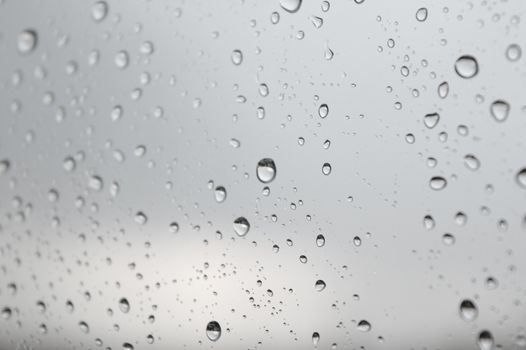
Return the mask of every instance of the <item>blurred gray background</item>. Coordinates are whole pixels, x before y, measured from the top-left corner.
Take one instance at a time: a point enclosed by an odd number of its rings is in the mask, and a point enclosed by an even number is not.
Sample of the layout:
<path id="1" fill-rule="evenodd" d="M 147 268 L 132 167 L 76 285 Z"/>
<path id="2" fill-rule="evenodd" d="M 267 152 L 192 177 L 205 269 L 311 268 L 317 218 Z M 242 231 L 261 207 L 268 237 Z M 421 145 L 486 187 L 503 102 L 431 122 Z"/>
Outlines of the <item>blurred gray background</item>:
<path id="1" fill-rule="evenodd" d="M 0 349 L 428 349 L 526 349 L 526 170 L 526 60 L 521 51 L 526 47 L 526 2 L 519 0 L 478 1 L 298 0 L 144 1 L 0 0 Z M 266 184 L 258 179 L 256 167 L 264 157 L 275 161 L 275 179 Z M 219 322 L 221 337 L 213 342 L 205 332 L 209 321 Z M 241 216 L 249 222 L 249 231 L 241 238 L 234 229 L 234 221 Z"/>

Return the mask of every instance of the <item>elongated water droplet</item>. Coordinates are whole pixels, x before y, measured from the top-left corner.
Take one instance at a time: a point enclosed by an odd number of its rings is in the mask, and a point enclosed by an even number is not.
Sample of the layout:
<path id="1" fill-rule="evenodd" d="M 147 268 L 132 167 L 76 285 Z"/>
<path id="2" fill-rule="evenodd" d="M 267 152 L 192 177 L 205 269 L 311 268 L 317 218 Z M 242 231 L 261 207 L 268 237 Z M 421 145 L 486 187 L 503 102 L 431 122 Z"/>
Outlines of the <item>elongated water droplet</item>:
<path id="1" fill-rule="evenodd" d="M 233 50 L 231 56 L 231 60 L 234 65 L 240 65 L 243 61 L 243 55 L 241 51 L 239 50 Z"/>
<path id="2" fill-rule="evenodd" d="M 437 89 L 439 97 L 443 99 L 446 98 L 449 92 L 449 84 L 446 82 L 442 82 L 438 87 L 438 89 Z"/>
<path id="3" fill-rule="evenodd" d="M 324 163 L 322 167 L 322 173 L 325 175 L 330 175 L 331 171 L 332 171 L 332 167 L 330 163 Z"/>
<path id="4" fill-rule="evenodd" d="M 318 113 L 321 118 L 325 118 L 327 117 L 329 112 L 329 108 L 327 104 L 321 104 L 318 109 Z"/>
<path id="5" fill-rule="evenodd" d="M 108 6 L 106 2 L 104 1 L 98 1 L 93 4 L 91 11 L 91 13 L 92 19 L 96 22 L 101 22 L 107 16 L 108 10 Z"/>
<path id="6" fill-rule="evenodd" d="M 479 169 L 480 167 L 480 162 L 477 157 L 471 154 L 467 154 L 464 158 L 464 163 L 467 168 L 474 171 Z"/>
<path id="7" fill-rule="evenodd" d="M 516 175 L 516 181 L 520 187 L 526 189 L 526 167 L 519 170 Z"/>
<path id="8" fill-rule="evenodd" d="M 130 305 L 127 299 L 125 298 L 121 298 L 119 301 L 119 309 L 124 313 L 128 313 L 130 310 Z"/>

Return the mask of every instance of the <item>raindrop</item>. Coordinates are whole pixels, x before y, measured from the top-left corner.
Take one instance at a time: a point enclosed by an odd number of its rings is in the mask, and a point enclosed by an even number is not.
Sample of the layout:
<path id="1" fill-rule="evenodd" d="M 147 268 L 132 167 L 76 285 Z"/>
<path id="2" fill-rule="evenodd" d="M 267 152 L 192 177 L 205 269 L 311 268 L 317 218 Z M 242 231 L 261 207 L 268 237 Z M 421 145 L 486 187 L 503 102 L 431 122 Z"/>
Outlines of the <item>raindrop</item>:
<path id="1" fill-rule="evenodd" d="M 467 299 L 464 299 L 460 304 L 459 309 L 459 313 L 461 318 L 466 321 L 472 321 L 476 319 L 478 315 L 478 310 L 475 304 L 471 300 Z"/>
<path id="2" fill-rule="evenodd" d="M 332 169 L 331 165 L 328 163 L 324 163 L 322 167 L 322 173 L 325 175 L 329 175 L 331 173 Z"/>
<path id="3" fill-rule="evenodd" d="M 443 83 L 439 84 L 438 89 L 437 89 L 439 97 L 443 99 L 446 98 L 449 92 L 449 84 L 446 82 L 441 82 Z"/>
<path id="4" fill-rule="evenodd" d="M 437 191 L 444 189 L 447 185 L 447 182 L 445 178 L 439 176 L 435 176 L 430 179 L 429 184 L 430 188 Z"/>
<path id="5" fill-rule="evenodd" d="M 129 55 L 127 52 L 127 51 L 122 50 L 117 53 L 114 59 L 114 62 L 116 66 L 120 69 L 124 69 L 128 66 L 129 62 Z"/>
<path id="6" fill-rule="evenodd" d="M 218 203 L 224 202 L 226 198 L 227 194 L 225 187 L 221 186 L 217 186 L 214 191 L 215 199 Z"/>
<path id="7" fill-rule="evenodd" d="M 256 171 L 257 177 L 262 183 L 268 183 L 274 180 L 276 176 L 276 166 L 274 162 L 271 158 L 263 158 L 258 162 Z"/>
<path id="8" fill-rule="evenodd" d="M 516 181 L 520 187 L 526 189 L 526 167 L 519 170 L 516 175 Z"/>
<path id="9" fill-rule="evenodd" d="M 360 320 L 357 326 L 357 328 L 358 330 L 364 332 L 369 332 L 371 329 L 372 328 L 370 323 L 369 322 L 365 320 Z"/>
<path id="10" fill-rule="evenodd" d="M 326 283 L 322 280 L 317 280 L 315 283 L 315 290 L 319 292 L 323 291 L 326 287 Z"/>
<path id="11" fill-rule="evenodd" d="M 101 22 L 107 15 L 108 11 L 108 6 L 106 2 L 104 1 L 98 1 L 93 4 L 91 11 L 91 15 L 93 20 L 97 22 Z"/>
<path id="12" fill-rule="evenodd" d="M 479 333 L 478 337 L 477 344 L 480 350 L 490 350 L 493 348 L 494 342 L 492 334 L 489 331 L 485 330 Z"/>
<path id="13" fill-rule="evenodd" d="M 319 343 L 320 339 L 320 336 L 318 332 L 314 332 L 312 335 L 312 341 L 314 346 L 315 344 L 315 346 Z"/>
<path id="14" fill-rule="evenodd" d="M 206 329 L 206 334 L 209 340 L 216 342 L 221 336 L 221 328 L 220 324 L 216 321 L 211 321 L 207 324 Z"/>
<path id="15" fill-rule="evenodd" d="M 478 72 L 478 63 L 476 59 L 472 56 L 468 55 L 463 55 L 456 60 L 455 66 L 455 70 L 458 75 L 464 79 L 468 79 L 474 77 Z"/>
<path id="16" fill-rule="evenodd" d="M 231 56 L 231 60 L 234 65 L 240 65 L 243 61 L 243 55 L 241 51 L 239 50 L 233 50 Z"/>
<path id="17" fill-rule="evenodd" d="M 130 305 L 127 299 L 125 298 L 121 298 L 119 301 L 119 309 L 124 313 L 128 313 L 130 310 Z"/>
<path id="18" fill-rule="evenodd" d="M 30 29 L 26 29 L 19 34 L 17 40 L 17 45 L 18 51 L 22 54 L 27 54 L 32 52 L 35 48 L 37 44 L 37 36 L 38 38 L 36 31 Z"/>
<path id="19" fill-rule="evenodd" d="M 510 108 L 509 104 L 505 101 L 501 100 L 496 100 L 491 104 L 490 109 L 491 114 L 494 119 L 498 122 L 503 122 L 507 119 L 509 114 Z"/>
<path id="20" fill-rule="evenodd" d="M 280 0 L 280 4 L 282 8 L 286 11 L 290 13 L 294 13 L 298 11 L 300 9 L 302 2 L 302 0 Z"/>
<path id="21" fill-rule="evenodd" d="M 427 8 L 423 7 L 418 9 L 415 16 L 416 18 L 419 22 L 423 22 L 427 19 L 428 13 L 428 12 Z"/>
<path id="22" fill-rule="evenodd" d="M 329 112 L 329 108 L 327 104 L 321 104 L 318 109 L 318 113 L 319 115 L 322 119 L 327 117 Z"/>
<path id="23" fill-rule="evenodd" d="M 508 46 L 506 50 L 506 57 L 509 61 L 514 62 L 520 59 L 522 54 L 522 51 L 520 46 L 516 44 L 512 44 Z"/>
<path id="24" fill-rule="evenodd" d="M 103 181 L 101 177 L 100 176 L 94 175 L 95 176 L 91 176 L 88 182 L 88 187 L 95 191 L 101 191 L 103 187 Z"/>
<path id="25" fill-rule="evenodd" d="M 323 247 L 325 244 L 325 238 L 322 234 L 318 234 L 316 238 L 316 245 L 319 247 Z"/>
<path id="26" fill-rule="evenodd" d="M 89 333 L 89 327 L 87 323 L 83 321 L 81 321 L 80 323 L 79 321 L 79 326 L 80 330 L 84 333 Z"/>
<path id="27" fill-rule="evenodd" d="M 424 117 L 424 123 L 427 128 L 430 129 L 434 128 L 438 123 L 440 119 L 440 117 L 438 113 L 432 113 L 430 114 L 426 114 Z"/>
<path id="28" fill-rule="evenodd" d="M 467 168 L 474 171 L 479 169 L 480 167 L 480 162 L 477 157 L 471 154 L 467 154 L 464 158 L 464 163 Z"/>
<path id="29" fill-rule="evenodd" d="M 243 217 L 238 217 L 233 223 L 233 227 L 236 234 L 241 237 L 245 236 L 248 233 L 250 229 L 250 225 L 247 219 Z"/>

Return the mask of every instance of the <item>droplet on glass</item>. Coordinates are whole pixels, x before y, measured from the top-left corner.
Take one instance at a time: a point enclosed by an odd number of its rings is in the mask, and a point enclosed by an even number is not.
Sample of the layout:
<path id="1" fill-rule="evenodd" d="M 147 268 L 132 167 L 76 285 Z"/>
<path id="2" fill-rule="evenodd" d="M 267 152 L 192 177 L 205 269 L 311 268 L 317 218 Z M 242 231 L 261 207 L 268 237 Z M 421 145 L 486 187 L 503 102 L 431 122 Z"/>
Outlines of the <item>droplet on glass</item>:
<path id="1" fill-rule="evenodd" d="M 468 79 L 473 77 L 477 74 L 479 69 L 477 60 L 473 56 L 467 55 L 463 55 L 456 60 L 455 66 L 455 70 L 458 75 L 464 79 Z"/>
<path id="2" fill-rule="evenodd" d="M 424 117 L 424 123 L 427 128 L 430 129 L 434 128 L 438 123 L 440 119 L 440 117 L 438 113 L 429 113 L 431 114 L 426 114 Z"/>
<path id="3" fill-rule="evenodd" d="M 329 112 L 329 108 L 327 104 L 321 104 L 318 109 L 318 113 L 319 115 L 322 119 L 327 117 Z"/>
<path id="4" fill-rule="evenodd" d="M 258 162 L 256 172 L 258 180 L 262 182 L 263 183 L 268 183 L 274 180 L 276 176 L 276 172 L 277 172 L 275 163 L 274 163 L 273 159 L 269 158 L 263 158 Z"/>
<path id="5" fill-rule="evenodd" d="M 104 1 L 98 1 L 93 4 L 91 11 L 91 13 L 92 19 L 96 22 L 101 22 L 107 16 L 108 10 L 108 6 L 106 2 Z"/>
<path id="6" fill-rule="evenodd" d="M 443 99 L 446 98 L 449 92 L 449 84 L 446 82 L 441 82 L 443 83 L 439 84 L 438 89 L 437 89 L 439 97 Z"/>
<path id="7" fill-rule="evenodd" d="M 332 170 L 332 165 L 331 167 L 330 163 L 324 163 L 322 167 L 322 173 L 325 175 L 330 175 L 330 174 Z"/>
<path id="8" fill-rule="evenodd" d="M 234 65 L 240 65 L 243 61 L 243 55 L 241 51 L 239 50 L 233 50 L 231 56 L 231 60 Z"/>
<path id="9" fill-rule="evenodd" d="M 446 179 L 440 176 L 435 176 L 430 179 L 429 184 L 430 188 L 437 191 L 444 189 L 447 185 L 447 183 Z"/>
<path id="10" fill-rule="evenodd" d="M 459 313 L 461 318 L 466 321 L 470 322 L 476 319 L 478 315 L 478 310 L 474 302 L 468 299 L 464 299 L 460 304 L 459 309 Z"/>
<path id="11" fill-rule="evenodd" d="M 294 13 L 298 11 L 300 9 L 302 2 L 302 0 L 280 0 L 280 6 L 286 11 L 290 13 Z"/>
<path id="12" fill-rule="evenodd" d="M 371 329 L 372 328 L 370 323 L 369 322 L 365 320 L 360 320 L 357 326 L 357 329 L 363 332 L 369 332 Z"/>
<path id="13" fill-rule="evenodd" d="M 121 298 L 119 301 L 119 309 L 124 313 L 128 313 L 130 309 L 130 305 L 127 299 L 125 298 Z"/>
<path id="14" fill-rule="evenodd" d="M 526 167 L 519 170 L 516 175 L 516 181 L 520 187 L 526 189 Z"/>
<path id="15" fill-rule="evenodd" d="M 208 339 L 215 342 L 216 341 L 221 337 L 221 328 L 220 324 L 216 321 L 211 321 L 207 324 L 206 329 L 206 335 Z"/>
<path id="16" fill-rule="evenodd" d="M 492 335 L 489 331 L 485 330 L 484 330 L 479 333 L 477 341 L 477 344 L 480 350 L 492 350 L 494 345 L 494 340 Z"/>
<path id="17" fill-rule="evenodd" d="M 215 199 L 218 203 L 225 201 L 227 195 L 225 187 L 221 186 L 217 186 L 214 191 Z"/>
<path id="18" fill-rule="evenodd" d="M 233 227 L 236 234 L 241 237 L 245 236 L 249 231 L 250 229 L 250 225 L 247 219 L 243 217 L 238 217 L 235 221 L 234 219 Z"/>
<path id="19" fill-rule="evenodd" d="M 423 7 L 418 9 L 415 15 L 416 19 L 420 22 L 424 22 L 427 18 L 428 16 L 428 12 L 427 8 Z"/>
<path id="20" fill-rule="evenodd" d="M 38 38 L 36 31 L 29 29 L 27 29 L 19 33 L 17 40 L 17 45 L 18 51 L 22 54 L 27 54 L 32 52 L 35 48 L 37 44 Z"/>
<path id="21" fill-rule="evenodd" d="M 322 280 L 317 280 L 315 283 L 315 290 L 319 292 L 323 291 L 326 287 L 326 283 Z"/>
<path id="22" fill-rule="evenodd" d="M 494 119 L 498 122 L 504 122 L 508 117 L 510 109 L 510 105 L 505 101 L 501 100 L 496 100 L 491 104 L 490 109 L 491 114 Z"/>
<path id="23" fill-rule="evenodd" d="M 507 47 L 506 52 L 506 57 L 509 61 L 513 62 L 517 61 L 521 58 L 522 52 L 521 48 L 519 45 L 515 44 L 511 44 Z"/>

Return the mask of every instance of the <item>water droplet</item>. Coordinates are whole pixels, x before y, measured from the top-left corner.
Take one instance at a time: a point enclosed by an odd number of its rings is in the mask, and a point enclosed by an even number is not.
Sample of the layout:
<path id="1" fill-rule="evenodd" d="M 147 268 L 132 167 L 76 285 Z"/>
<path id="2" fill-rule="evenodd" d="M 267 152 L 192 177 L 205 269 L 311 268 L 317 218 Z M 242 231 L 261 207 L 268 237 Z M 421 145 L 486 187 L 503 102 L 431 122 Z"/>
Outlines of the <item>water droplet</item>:
<path id="1" fill-rule="evenodd" d="M 429 113 L 431 114 L 426 114 L 424 117 L 424 123 L 427 128 L 430 129 L 434 128 L 438 123 L 440 119 L 440 117 L 438 113 Z"/>
<path id="2" fill-rule="evenodd" d="M 476 59 L 472 56 L 468 55 L 463 55 L 456 60 L 455 66 L 455 70 L 458 75 L 464 79 L 468 79 L 474 77 L 478 72 L 478 63 Z"/>
<path id="3" fill-rule="evenodd" d="M 320 339 L 320 336 L 318 332 L 314 332 L 312 335 L 312 341 L 314 346 L 315 344 L 315 346 L 319 343 Z"/>
<path id="4" fill-rule="evenodd" d="M 147 223 L 148 219 L 148 217 L 142 212 L 140 211 L 136 213 L 135 218 L 135 222 L 140 225 L 143 225 Z"/>
<path id="5" fill-rule="evenodd" d="M 217 186 L 214 191 L 215 199 L 218 203 L 225 201 L 227 194 L 225 187 L 221 186 Z"/>
<path id="6" fill-rule="evenodd" d="M 521 58 L 522 52 L 521 48 L 519 45 L 515 44 L 512 44 L 508 46 L 506 50 L 506 58 L 510 61 L 514 62 L 519 60 Z"/>
<path id="7" fill-rule="evenodd" d="M 327 117 L 329 112 L 329 108 L 327 104 L 321 104 L 318 109 L 318 113 L 321 118 L 325 118 Z"/>
<path id="8" fill-rule="evenodd" d="M 124 350 L 134 350 L 134 348 L 132 344 L 128 343 L 123 343 L 122 348 Z"/>
<path id="9" fill-rule="evenodd" d="M 121 298 L 119 301 L 119 309 L 124 313 L 128 313 L 130 310 L 130 305 L 127 299 L 125 298 Z"/>
<path id="10" fill-rule="evenodd" d="M 88 183 L 89 188 L 90 188 L 95 191 L 101 191 L 103 187 L 103 181 L 101 177 L 96 175 L 94 175 L 90 177 Z"/>
<path id="11" fill-rule="evenodd" d="M 525 189 L 526 189 L 526 167 L 519 170 L 516 175 L 516 181 L 518 184 L 520 186 Z"/>
<path id="12" fill-rule="evenodd" d="M 211 321 L 207 324 L 206 329 L 206 335 L 210 341 L 217 341 L 221 336 L 221 328 L 220 324 L 216 321 Z"/>
<path id="13" fill-rule="evenodd" d="M 258 162 L 256 172 L 258 180 L 263 183 L 268 183 L 274 180 L 276 176 L 276 172 L 277 172 L 275 163 L 274 162 L 271 158 L 263 158 Z"/>
<path id="14" fill-rule="evenodd" d="M 467 154 L 464 158 L 464 163 L 467 168 L 474 171 L 479 169 L 480 167 L 480 162 L 477 157 L 471 154 Z"/>
<path id="15" fill-rule="evenodd" d="M 2 175 L 6 173 L 9 169 L 10 168 L 10 164 L 9 160 L 5 159 L 1 161 L 0 162 L 0 175 Z"/>
<path id="16" fill-rule="evenodd" d="M 449 92 L 449 84 L 446 82 L 441 82 L 443 83 L 439 84 L 438 89 L 437 89 L 439 97 L 443 99 L 446 98 Z"/>
<path id="17" fill-rule="evenodd" d="M 89 333 L 89 327 L 87 323 L 83 321 L 81 321 L 80 323 L 79 321 L 79 326 L 80 330 L 84 333 Z"/>
<path id="18" fill-rule="evenodd" d="M 124 69 L 128 66 L 129 62 L 129 55 L 127 52 L 127 51 L 122 50 L 117 53 L 114 60 L 115 65 L 120 69 Z"/>
<path id="19" fill-rule="evenodd" d="M 104 1 L 98 1 L 93 4 L 91 11 L 91 15 L 93 20 L 97 22 L 101 22 L 107 16 L 108 10 L 108 6 L 106 2 Z"/>
<path id="20" fill-rule="evenodd" d="M 435 176 L 430 179 L 429 184 L 430 188 L 437 191 L 444 189 L 447 185 L 447 182 L 445 178 L 439 176 Z"/>
<path id="21" fill-rule="evenodd" d="M 501 100 L 496 100 L 491 104 L 490 109 L 491 114 L 494 119 L 498 122 L 504 122 L 508 117 L 510 109 L 510 105 L 505 101 Z"/>
<path id="22" fill-rule="evenodd" d="M 323 291 L 326 287 L 326 283 L 322 280 L 317 280 L 315 283 L 315 290 L 319 292 Z"/>
<path id="23" fill-rule="evenodd" d="M 372 328 L 370 323 L 369 322 L 365 320 L 360 320 L 357 326 L 357 328 L 358 330 L 364 332 L 369 332 L 371 329 Z"/>
<path id="24" fill-rule="evenodd" d="M 300 9 L 302 2 L 302 0 L 280 0 L 280 4 L 282 8 L 286 11 L 290 13 L 294 13 L 298 11 Z"/>
<path id="25" fill-rule="evenodd" d="M 19 52 L 23 54 L 27 54 L 32 52 L 35 48 L 37 44 L 38 37 L 36 31 L 30 29 L 26 29 L 19 34 L 17 40 L 17 47 Z"/>
<path id="26" fill-rule="evenodd" d="M 231 56 L 231 60 L 234 65 L 240 65 L 243 61 L 243 56 L 242 51 L 238 50 L 233 50 Z"/>
<path id="27" fill-rule="evenodd" d="M 460 304 L 459 309 L 459 313 L 461 318 L 466 321 L 472 321 L 476 319 L 478 315 L 478 310 L 476 306 L 472 301 L 468 299 L 464 299 Z"/>
<path id="28" fill-rule="evenodd" d="M 418 9 L 415 16 L 416 18 L 419 22 L 423 22 L 427 19 L 428 15 L 428 11 L 427 8 L 423 7 Z"/>
<path id="29" fill-rule="evenodd" d="M 325 239 L 323 235 L 322 234 L 318 234 L 316 238 L 316 245 L 319 247 L 323 247 L 325 244 Z"/>
<path id="30" fill-rule="evenodd" d="M 332 169 L 331 165 L 328 163 L 324 163 L 322 167 L 322 173 L 325 175 L 329 175 L 331 173 Z"/>
<path id="31" fill-rule="evenodd" d="M 443 243 L 447 246 L 451 246 L 455 244 L 455 238 L 452 234 L 448 233 L 445 233 L 442 237 L 442 239 Z"/>
<path id="32" fill-rule="evenodd" d="M 245 236 L 249 231 L 250 229 L 250 225 L 247 219 L 243 217 L 238 217 L 235 221 L 234 219 L 233 227 L 236 234 L 241 237 Z"/>
<path id="33" fill-rule="evenodd" d="M 492 334 L 489 331 L 485 330 L 479 333 L 478 337 L 477 344 L 480 350 L 490 350 L 493 348 L 494 342 Z"/>

